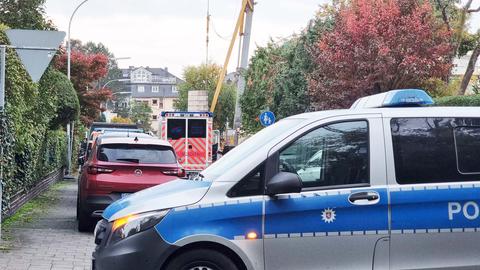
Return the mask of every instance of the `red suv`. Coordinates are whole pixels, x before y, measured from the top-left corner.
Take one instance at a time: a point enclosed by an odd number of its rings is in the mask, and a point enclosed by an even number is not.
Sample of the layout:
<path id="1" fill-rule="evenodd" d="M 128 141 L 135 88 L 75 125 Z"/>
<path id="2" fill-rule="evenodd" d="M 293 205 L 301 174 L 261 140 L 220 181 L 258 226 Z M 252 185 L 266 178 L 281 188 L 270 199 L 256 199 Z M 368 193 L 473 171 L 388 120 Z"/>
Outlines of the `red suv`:
<path id="1" fill-rule="evenodd" d="M 164 183 L 184 176 L 185 172 L 178 162 L 172 146 L 166 141 L 155 138 L 135 137 L 98 137 L 93 147 L 91 154 L 86 162 L 82 167 L 79 183 L 77 202 L 77 215 L 79 223 L 78 231 L 87 231 L 91 230 L 96 219 L 101 217 L 103 210 L 111 203 L 130 194 L 152 186 Z"/>

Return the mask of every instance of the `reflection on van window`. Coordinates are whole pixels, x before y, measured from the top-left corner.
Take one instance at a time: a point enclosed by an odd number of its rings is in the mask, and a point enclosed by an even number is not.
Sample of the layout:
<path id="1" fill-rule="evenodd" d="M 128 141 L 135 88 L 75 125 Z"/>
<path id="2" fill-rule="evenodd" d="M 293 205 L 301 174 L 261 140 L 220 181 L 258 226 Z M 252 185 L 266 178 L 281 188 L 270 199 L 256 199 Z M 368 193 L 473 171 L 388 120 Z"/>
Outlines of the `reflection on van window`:
<path id="1" fill-rule="evenodd" d="M 480 172 L 480 167 L 478 159 L 474 160 L 475 152 L 477 157 L 480 150 L 479 139 L 480 141 L 480 133 L 477 128 L 480 128 L 480 119 L 474 118 L 393 118 L 391 122 L 392 140 L 393 144 L 396 178 L 399 184 L 431 183 L 442 182 L 475 181 L 480 180 L 480 174 L 470 172 Z M 457 137 L 458 159 L 457 164 L 457 153 L 455 143 L 454 132 Z M 471 131 L 474 126 L 476 131 Z"/>
<path id="2" fill-rule="evenodd" d="M 185 138 L 186 132 L 186 120 L 184 119 L 168 119 L 167 122 L 167 138 L 173 140 L 177 140 L 181 138 Z"/>
<path id="3" fill-rule="evenodd" d="M 480 126 L 476 127 L 463 127 L 455 128 L 455 141 L 456 145 L 457 155 L 458 170 L 462 173 L 468 174 L 471 173 L 475 173 L 480 174 L 480 155 L 479 157 L 480 149 Z"/>
<path id="4" fill-rule="evenodd" d="M 188 137 L 191 138 L 206 138 L 206 126 L 207 124 L 205 119 L 188 119 Z"/>
<path id="5" fill-rule="evenodd" d="M 297 140 L 291 145 L 285 149 L 280 154 L 280 160 L 279 167 L 280 171 L 296 173 L 300 176 L 304 187 L 312 187 L 344 185 L 369 183 L 369 173 L 368 166 L 369 162 L 368 139 L 368 125 L 366 121 L 357 121 L 337 123 L 322 127 L 310 132 Z"/>

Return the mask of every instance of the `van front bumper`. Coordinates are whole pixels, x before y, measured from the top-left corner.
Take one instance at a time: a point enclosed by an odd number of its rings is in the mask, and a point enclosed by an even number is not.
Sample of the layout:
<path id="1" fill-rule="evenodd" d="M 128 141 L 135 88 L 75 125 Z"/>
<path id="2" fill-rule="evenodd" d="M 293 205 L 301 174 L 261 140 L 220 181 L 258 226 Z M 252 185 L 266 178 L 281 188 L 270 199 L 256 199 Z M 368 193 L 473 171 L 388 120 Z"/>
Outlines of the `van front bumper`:
<path id="1" fill-rule="evenodd" d="M 110 245 L 108 242 L 111 230 L 111 223 L 107 225 L 104 239 L 96 247 L 92 255 L 92 270 L 125 270 L 129 269 L 156 270 L 160 269 L 167 259 L 177 248 L 176 246 L 169 244 L 162 239 L 154 227 L 126 238 Z M 107 223 L 103 219 L 101 222 Z"/>

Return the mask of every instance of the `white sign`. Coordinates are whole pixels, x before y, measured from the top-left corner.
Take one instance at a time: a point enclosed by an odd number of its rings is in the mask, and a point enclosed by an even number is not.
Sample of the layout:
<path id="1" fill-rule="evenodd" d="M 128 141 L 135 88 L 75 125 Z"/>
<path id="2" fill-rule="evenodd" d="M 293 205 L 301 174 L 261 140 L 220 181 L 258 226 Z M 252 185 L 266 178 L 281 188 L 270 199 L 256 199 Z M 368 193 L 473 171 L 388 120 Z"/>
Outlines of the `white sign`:
<path id="1" fill-rule="evenodd" d="M 27 30 L 11 29 L 6 31 L 6 33 L 11 45 L 15 48 L 18 55 L 31 78 L 33 82 L 38 82 L 54 56 L 60 44 L 63 40 L 65 36 L 65 32 L 53 31 Z"/>

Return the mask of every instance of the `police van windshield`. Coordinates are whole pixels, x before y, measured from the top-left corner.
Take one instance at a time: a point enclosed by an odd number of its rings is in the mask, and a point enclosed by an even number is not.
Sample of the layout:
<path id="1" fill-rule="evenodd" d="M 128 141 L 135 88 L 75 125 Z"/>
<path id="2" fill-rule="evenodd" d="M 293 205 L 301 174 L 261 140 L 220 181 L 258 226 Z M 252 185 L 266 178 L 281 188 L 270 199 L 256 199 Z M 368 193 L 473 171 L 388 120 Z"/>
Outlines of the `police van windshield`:
<path id="1" fill-rule="evenodd" d="M 230 151 L 228 153 L 225 157 L 223 157 L 203 171 L 202 174 L 205 180 L 214 181 L 225 172 L 247 157 L 251 155 L 260 147 L 283 136 L 286 132 L 290 131 L 304 121 L 306 119 L 297 118 L 283 119 L 277 123 L 262 130 L 239 145 Z"/>

